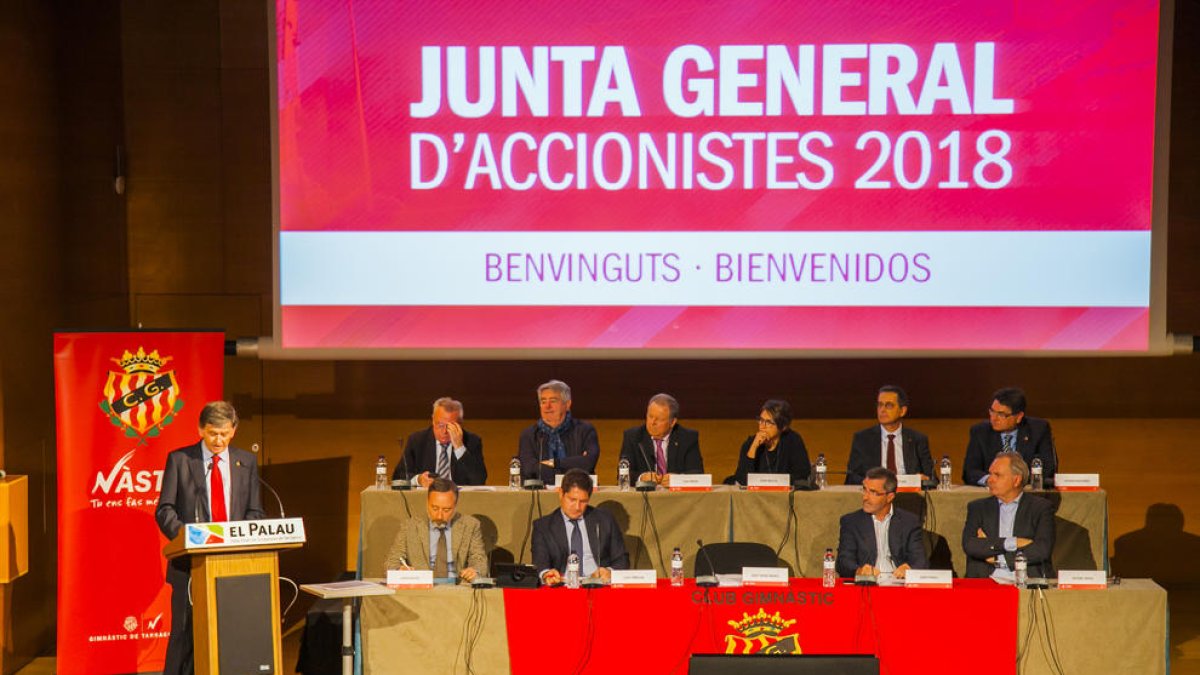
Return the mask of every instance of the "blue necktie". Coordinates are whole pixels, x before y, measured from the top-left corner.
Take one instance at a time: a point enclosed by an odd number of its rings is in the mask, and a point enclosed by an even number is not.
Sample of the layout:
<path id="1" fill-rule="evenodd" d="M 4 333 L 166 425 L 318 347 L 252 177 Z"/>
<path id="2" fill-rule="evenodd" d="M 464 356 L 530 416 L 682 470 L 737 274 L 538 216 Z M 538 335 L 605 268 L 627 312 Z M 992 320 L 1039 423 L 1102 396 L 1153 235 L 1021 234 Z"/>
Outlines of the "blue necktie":
<path id="1" fill-rule="evenodd" d="M 581 531 L 579 525 L 580 521 L 579 519 L 570 520 L 574 528 L 571 535 L 571 550 L 580 557 L 581 568 L 582 567 L 583 551 L 583 544 Z"/>

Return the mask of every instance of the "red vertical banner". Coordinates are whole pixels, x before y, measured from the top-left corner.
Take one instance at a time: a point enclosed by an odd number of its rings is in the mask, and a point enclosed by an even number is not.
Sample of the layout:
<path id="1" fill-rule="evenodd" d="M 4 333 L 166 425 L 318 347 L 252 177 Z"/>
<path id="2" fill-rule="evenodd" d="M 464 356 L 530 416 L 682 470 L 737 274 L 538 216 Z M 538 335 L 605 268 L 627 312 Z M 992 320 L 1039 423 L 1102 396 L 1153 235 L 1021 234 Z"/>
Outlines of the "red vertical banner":
<path id="1" fill-rule="evenodd" d="M 154 519 L 167 452 L 197 440 L 197 418 L 204 403 L 223 398 L 223 332 L 142 332 L 118 333 L 56 333 L 54 343 L 58 455 L 58 672 L 67 675 L 162 671 L 170 623 L 170 587 L 165 584 L 165 562 L 161 550 L 166 543 Z"/>

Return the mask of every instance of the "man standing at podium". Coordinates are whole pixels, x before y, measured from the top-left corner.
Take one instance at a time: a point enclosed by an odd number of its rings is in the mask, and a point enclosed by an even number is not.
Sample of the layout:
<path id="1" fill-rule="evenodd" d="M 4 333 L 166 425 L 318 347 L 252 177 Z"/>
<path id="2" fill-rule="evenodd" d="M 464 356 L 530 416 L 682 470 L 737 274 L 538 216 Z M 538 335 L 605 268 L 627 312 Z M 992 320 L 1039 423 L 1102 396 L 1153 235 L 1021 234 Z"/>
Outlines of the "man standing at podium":
<path id="1" fill-rule="evenodd" d="M 159 529 L 168 539 L 174 539 L 187 522 L 212 522 L 260 519 L 266 516 L 261 505 L 257 464 L 255 454 L 230 446 L 237 429 L 238 417 L 233 405 L 223 401 L 206 403 L 200 414 L 198 429 L 201 440 L 195 444 L 177 449 L 168 454 L 156 516 Z M 181 556 L 168 562 L 166 580 L 172 586 L 171 629 L 164 667 L 164 675 L 186 675 L 194 672 L 192 610 L 189 598 L 190 556 Z"/>

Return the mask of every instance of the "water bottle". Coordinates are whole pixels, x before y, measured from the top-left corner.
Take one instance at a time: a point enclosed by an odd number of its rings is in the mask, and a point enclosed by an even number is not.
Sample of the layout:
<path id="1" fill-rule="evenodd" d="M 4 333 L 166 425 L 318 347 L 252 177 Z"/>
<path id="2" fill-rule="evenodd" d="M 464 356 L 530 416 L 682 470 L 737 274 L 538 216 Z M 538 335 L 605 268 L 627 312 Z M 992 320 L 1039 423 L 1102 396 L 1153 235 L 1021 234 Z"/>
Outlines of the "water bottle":
<path id="1" fill-rule="evenodd" d="M 831 548 L 827 548 L 824 553 L 822 577 L 822 586 L 828 588 L 832 588 L 836 586 L 837 577 L 834 553 Z"/>
<path id="2" fill-rule="evenodd" d="M 1027 560 L 1023 551 L 1018 550 L 1014 557 L 1014 574 L 1015 584 L 1017 588 L 1023 589 L 1027 587 Z"/>
<path id="3" fill-rule="evenodd" d="M 565 584 L 568 588 L 577 589 L 581 587 L 580 568 L 581 565 L 579 556 L 575 552 L 571 552 L 568 558 L 565 577 Z"/>
<path id="4" fill-rule="evenodd" d="M 825 489 L 827 486 L 827 465 L 824 454 L 818 454 L 815 466 L 815 484 L 818 489 Z"/>
<path id="5" fill-rule="evenodd" d="M 670 582 L 672 586 L 682 586 L 684 582 L 683 557 L 679 547 L 675 547 L 671 557 L 671 561 Z"/>
<path id="6" fill-rule="evenodd" d="M 509 481 L 508 485 L 511 490 L 520 490 L 522 486 L 521 473 L 521 463 L 519 457 L 514 456 L 509 464 Z"/>
<path id="7" fill-rule="evenodd" d="M 628 491 L 630 488 L 630 461 L 625 457 L 621 457 L 618 466 L 618 488 L 622 491 Z"/>
<path id="8" fill-rule="evenodd" d="M 390 487 L 388 479 L 388 461 L 384 455 L 379 455 L 377 460 L 375 472 L 375 489 L 386 490 Z"/>
<path id="9" fill-rule="evenodd" d="M 1043 461 L 1039 458 L 1035 458 L 1030 465 L 1031 481 L 1031 490 L 1040 491 L 1044 489 L 1043 468 Z"/>
<path id="10" fill-rule="evenodd" d="M 939 472 L 939 477 L 938 490 L 951 490 L 951 482 L 952 466 L 951 461 L 948 455 L 944 455 L 940 462 Z"/>

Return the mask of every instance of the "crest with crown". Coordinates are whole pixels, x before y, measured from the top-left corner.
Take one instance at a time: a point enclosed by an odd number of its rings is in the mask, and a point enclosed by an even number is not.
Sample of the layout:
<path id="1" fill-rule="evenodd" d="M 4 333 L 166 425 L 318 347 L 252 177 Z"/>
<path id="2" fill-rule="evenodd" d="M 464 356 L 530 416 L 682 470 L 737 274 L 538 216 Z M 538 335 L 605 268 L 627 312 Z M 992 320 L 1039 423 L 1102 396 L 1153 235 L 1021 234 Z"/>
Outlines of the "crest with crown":
<path id="1" fill-rule="evenodd" d="M 745 654 L 758 653 L 797 654 L 801 653 L 797 634 L 783 634 L 784 630 L 796 623 L 796 619 L 784 619 L 778 610 L 773 614 L 769 614 L 760 607 L 757 613 L 751 614 L 744 612 L 742 620 L 729 620 L 727 624 L 742 635 L 726 635 L 726 653 L 738 653 Z"/>
<path id="2" fill-rule="evenodd" d="M 121 429 L 127 438 L 137 438 L 140 444 L 145 444 L 147 439 L 158 436 L 163 428 L 170 424 L 185 404 L 180 397 L 180 387 L 174 371 L 164 368 L 174 357 L 161 355 L 156 348 L 148 352 L 140 345 L 134 353 L 126 349 L 119 358 L 109 358 L 118 368 L 110 368 L 103 390 L 103 398 L 98 405 L 112 425 Z"/>

